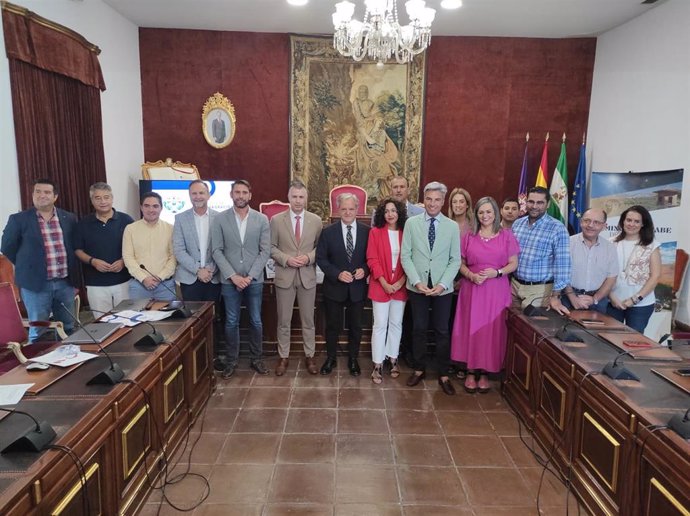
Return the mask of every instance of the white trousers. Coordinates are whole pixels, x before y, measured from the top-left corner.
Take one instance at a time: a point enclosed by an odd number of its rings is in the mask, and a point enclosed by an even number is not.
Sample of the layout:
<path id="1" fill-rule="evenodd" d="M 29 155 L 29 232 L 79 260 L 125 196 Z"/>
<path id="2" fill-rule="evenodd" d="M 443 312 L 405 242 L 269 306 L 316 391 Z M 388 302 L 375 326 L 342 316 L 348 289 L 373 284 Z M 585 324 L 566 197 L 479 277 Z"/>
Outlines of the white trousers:
<path id="1" fill-rule="evenodd" d="M 129 298 L 129 291 L 128 286 L 129 282 L 125 282 L 120 284 L 111 286 L 86 286 L 90 310 L 92 309 L 94 318 L 98 318 L 102 316 L 104 312 L 107 312 L 111 310 L 122 301 Z"/>
<path id="2" fill-rule="evenodd" d="M 380 302 L 372 301 L 373 312 L 372 347 L 372 361 L 376 364 L 381 364 L 387 356 L 391 358 L 397 359 L 399 352 L 402 330 L 402 325 L 404 310 L 406 301 L 392 300 L 388 302 Z"/>

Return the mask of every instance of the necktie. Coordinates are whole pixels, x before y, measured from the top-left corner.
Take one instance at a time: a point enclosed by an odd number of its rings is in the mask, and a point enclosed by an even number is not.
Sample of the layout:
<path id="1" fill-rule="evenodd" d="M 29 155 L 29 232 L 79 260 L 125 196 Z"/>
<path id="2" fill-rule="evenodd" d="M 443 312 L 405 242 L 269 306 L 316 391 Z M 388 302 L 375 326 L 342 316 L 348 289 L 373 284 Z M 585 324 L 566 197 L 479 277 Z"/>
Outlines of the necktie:
<path id="1" fill-rule="evenodd" d="M 430 218 L 430 222 L 428 234 L 428 238 L 430 250 L 433 250 L 433 248 L 436 236 L 435 227 L 435 217 L 431 217 L 433 218 Z"/>
<path id="2" fill-rule="evenodd" d="M 347 228 L 346 243 L 346 251 L 347 257 L 349 262 L 351 262 L 354 249 L 354 245 L 352 233 L 352 226 L 348 224 Z"/>
<path id="3" fill-rule="evenodd" d="M 301 234 L 300 223 L 300 217 L 301 216 L 297 215 L 295 217 L 296 221 L 295 228 L 295 239 L 298 244 L 300 243 Z"/>

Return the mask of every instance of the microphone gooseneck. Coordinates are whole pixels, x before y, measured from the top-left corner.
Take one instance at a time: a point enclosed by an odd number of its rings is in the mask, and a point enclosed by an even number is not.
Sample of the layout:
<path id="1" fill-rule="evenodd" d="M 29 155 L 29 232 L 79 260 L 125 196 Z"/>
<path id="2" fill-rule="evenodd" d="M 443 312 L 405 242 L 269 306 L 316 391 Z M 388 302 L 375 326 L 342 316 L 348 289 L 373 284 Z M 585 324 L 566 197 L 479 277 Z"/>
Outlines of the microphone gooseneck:
<path id="1" fill-rule="evenodd" d="M 146 272 L 155 279 L 169 292 L 175 297 L 175 301 L 169 304 L 174 310 L 171 317 L 174 318 L 189 318 L 192 314 L 190 310 L 186 308 L 184 301 L 178 296 L 176 291 L 172 289 L 157 275 L 151 271 L 143 264 L 139 264 L 140 268 Z"/>
<path id="2" fill-rule="evenodd" d="M 165 336 L 157 331 L 155 326 L 150 321 L 144 320 L 140 320 L 135 318 L 129 317 L 110 311 L 105 312 L 98 310 L 92 309 L 90 310 L 105 315 L 110 315 L 138 323 L 142 323 L 147 325 L 151 328 L 151 332 L 146 334 L 133 344 L 134 346 L 149 347 L 154 347 L 159 345 L 165 341 Z"/>

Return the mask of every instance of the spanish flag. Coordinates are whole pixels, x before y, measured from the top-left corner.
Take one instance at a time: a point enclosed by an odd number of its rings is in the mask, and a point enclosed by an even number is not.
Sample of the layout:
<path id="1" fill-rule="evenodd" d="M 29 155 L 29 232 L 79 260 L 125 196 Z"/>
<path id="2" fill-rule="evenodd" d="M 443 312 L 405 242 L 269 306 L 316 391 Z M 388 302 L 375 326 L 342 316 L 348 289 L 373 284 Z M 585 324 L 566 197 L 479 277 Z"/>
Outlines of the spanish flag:
<path id="1" fill-rule="evenodd" d="M 535 186 L 540 186 L 548 189 L 548 167 L 547 150 L 547 146 L 549 138 L 549 133 L 547 133 L 544 144 L 542 156 L 537 175 Z"/>

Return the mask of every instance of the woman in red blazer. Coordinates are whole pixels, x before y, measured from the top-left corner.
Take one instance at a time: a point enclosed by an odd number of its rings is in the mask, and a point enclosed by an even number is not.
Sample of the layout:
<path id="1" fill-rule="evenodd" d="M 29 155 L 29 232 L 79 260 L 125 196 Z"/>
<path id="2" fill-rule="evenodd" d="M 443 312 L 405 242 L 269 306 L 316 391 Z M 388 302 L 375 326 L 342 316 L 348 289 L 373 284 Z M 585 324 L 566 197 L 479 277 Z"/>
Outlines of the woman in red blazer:
<path id="1" fill-rule="evenodd" d="M 407 216 L 405 205 L 390 198 L 382 201 L 375 211 L 373 222 L 374 227 L 370 230 L 367 251 L 367 261 L 370 271 L 368 296 L 372 301 L 373 312 L 372 349 L 373 371 L 371 377 L 375 384 L 382 383 L 382 365 L 387 356 L 391 363 L 391 377 L 398 377 L 400 373 L 397 361 L 401 338 L 403 314 L 407 298 L 406 279 L 400 260 L 400 252 L 404 226 Z"/>

